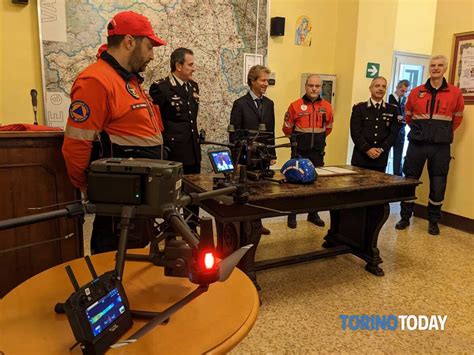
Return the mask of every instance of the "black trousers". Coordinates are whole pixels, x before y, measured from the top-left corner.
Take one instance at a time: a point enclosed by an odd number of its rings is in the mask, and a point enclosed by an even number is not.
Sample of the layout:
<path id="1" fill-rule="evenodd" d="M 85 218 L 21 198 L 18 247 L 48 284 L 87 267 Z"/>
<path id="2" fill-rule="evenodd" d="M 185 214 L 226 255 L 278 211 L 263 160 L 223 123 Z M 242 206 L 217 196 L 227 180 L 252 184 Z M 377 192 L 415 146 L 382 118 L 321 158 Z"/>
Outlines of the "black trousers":
<path id="1" fill-rule="evenodd" d="M 95 254 L 118 250 L 118 244 L 121 231 L 120 226 L 120 217 L 100 216 L 96 214 L 93 224 L 93 228 L 91 240 L 91 254 Z M 154 219 L 150 218 L 135 218 L 130 221 L 127 243 L 127 249 L 132 248 L 143 248 L 154 238 Z"/>
<path id="2" fill-rule="evenodd" d="M 292 150 L 292 155 L 296 157 L 300 157 L 308 159 L 312 162 L 315 167 L 319 167 L 324 166 L 324 159 L 325 151 L 315 150 L 304 151 L 294 150 L 293 152 Z M 288 220 L 291 221 L 296 220 L 296 213 L 292 213 L 288 215 Z M 307 214 L 319 217 L 318 212 L 311 212 Z"/>
<path id="3" fill-rule="evenodd" d="M 312 162 L 315 167 L 319 167 L 324 166 L 324 155 L 325 155 L 324 151 L 316 150 L 311 150 L 305 151 L 297 150 L 293 152 L 293 156 L 296 157 L 300 157 L 308 159 Z"/>
<path id="4" fill-rule="evenodd" d="M 445 193 L 450 160 L 450 144 L 437 144 L 415 143 L 410 142 L 404 164 L 403 172 L 407 178 L 412 178 L 419 179 L 422 173 L 426 161 L 427 161 L 430 184 L 430 188 L 428 210 L 428 217 L 430 222 L 439 222 L 441 215 L 441 209 Z M 412 216 L 414 207 L 414 202 L 401 202 L 401 217 L 407 219 Z"/>
<path id="5" fill-rule="evenodd" d="M 199 206 L 197 205 L 188 205 L 184 211 L 184 218 L 188 218 L 189 214 L 191 216 L 188 221 L 188 225 L 194 230 L 197 225 L 199 220 L 198 215 L 199 217 Z M 201 170 L 201 168 L 200 164 L 195 164 L 197 165 L 183 165 L 183 173 L 184 175 L 193 174 L 200 174 Z"/>
<path id="6" fill-rule="evenodd" d="M 395 175 L 402 176 L 402 159 L 403 149 L 405 141 L 405 125 L 403 125 L 400 130 L 397 139 L 394 144 L 393 149 L 393 174 Z"/>
<path id="7" fill-rule="evenodd" d="M 351 163 L 351 165 L 358 167 L 364 168 L 366 169 L 380 172 L 385 173 L 386 169 L 386 166 L 365 166 L 362 164 L 357 164 Z"/>

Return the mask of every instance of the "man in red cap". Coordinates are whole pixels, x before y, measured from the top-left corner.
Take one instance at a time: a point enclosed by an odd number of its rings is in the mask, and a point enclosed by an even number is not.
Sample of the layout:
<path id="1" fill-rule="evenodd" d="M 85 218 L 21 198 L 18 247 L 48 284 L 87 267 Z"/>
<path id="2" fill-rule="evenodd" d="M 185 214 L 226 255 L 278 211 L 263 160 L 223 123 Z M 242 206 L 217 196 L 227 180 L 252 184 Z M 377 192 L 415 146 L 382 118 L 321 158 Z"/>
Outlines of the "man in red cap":
<path id="1" fill-rule="evenodd" d="M 110 156 L 119 157 L 162 158 L 162 134 L 163 126 L 159 110 L 151 101 L 141 86 L 143 79 L 139 73 L 144 71 L 147 65 L 154 58 L 153 47 L 167 44 L 155 34 L 149 21 L 146 17 L 131 11 L 117 13 L 108 24 L 107 48 L 102 50 L 97 61 L 84 70 L 74 82 L 71 92 L 71 102 L 62 150 L 69 176 L 73 185 L 80 189 L 87 200 L 85 172 L 91 161 Z M 117 248 L 119 236 L 119 227 L 112 217 L 96 216 L 91 241 L 91 253 L 106 252 Z M 153 230 L 153 220 L 135 220 L 134 235 L 129 235 L 129 246 L 145 246 Z"/>

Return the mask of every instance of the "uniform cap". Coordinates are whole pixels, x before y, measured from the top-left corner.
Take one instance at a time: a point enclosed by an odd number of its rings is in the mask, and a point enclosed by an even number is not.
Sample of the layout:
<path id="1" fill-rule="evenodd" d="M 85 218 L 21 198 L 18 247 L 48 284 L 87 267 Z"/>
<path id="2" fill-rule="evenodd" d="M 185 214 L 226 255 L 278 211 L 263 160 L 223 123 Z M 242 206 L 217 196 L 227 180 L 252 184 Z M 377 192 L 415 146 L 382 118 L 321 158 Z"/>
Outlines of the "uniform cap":
<path id="1" fill-rule="evenodd" d="M 107 27 L 108 32 L 108 36 L 117 35 L 146 36 L 153 42 L 153 46 L 157 46 L 166 45 L 166 42 L 160 38 L 156 36 L 154 32 L 150 22 L 147 17 L 144 16 L 132 11 L 125 11 L 119 13 L 115 15 L 109 23 Z"/>

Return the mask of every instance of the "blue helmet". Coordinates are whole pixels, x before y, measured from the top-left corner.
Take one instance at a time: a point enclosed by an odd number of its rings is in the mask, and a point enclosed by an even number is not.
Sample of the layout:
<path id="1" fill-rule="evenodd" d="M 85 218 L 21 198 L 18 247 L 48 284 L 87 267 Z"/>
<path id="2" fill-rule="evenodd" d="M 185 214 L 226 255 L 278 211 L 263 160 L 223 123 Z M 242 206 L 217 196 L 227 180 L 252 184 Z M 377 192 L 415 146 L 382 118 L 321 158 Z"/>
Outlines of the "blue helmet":
<path id="1" fill-rule="evenodd" d="M 293 158 L 286 162 L 279 171 L 285 176 L 286 181 L 290 183 L 298 183 L 307 184 L 312 183 L 316 180 L 317 174 L 314 166 L 310 160 L 305 158 Z"/>

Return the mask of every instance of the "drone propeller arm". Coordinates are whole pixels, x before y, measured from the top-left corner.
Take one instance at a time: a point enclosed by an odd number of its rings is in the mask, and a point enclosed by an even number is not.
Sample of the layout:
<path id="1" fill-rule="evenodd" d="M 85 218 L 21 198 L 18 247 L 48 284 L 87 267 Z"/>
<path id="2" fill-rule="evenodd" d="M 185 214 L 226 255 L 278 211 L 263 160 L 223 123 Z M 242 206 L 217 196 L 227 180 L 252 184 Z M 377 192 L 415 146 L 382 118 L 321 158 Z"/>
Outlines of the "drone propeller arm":
<path id="1" fill-rule="evenodd" d="M 199 245 L 199 241 L 193 233 L 187 224 L 183 219 L 180 214 L 176 213 L 178 212 L 174 210 L 165 213 L 165 218 L 171 226 L 175 232 L 182 236 L 187 243 L 190 247 L 195 248 Z"/>
<path id="2" fill-rule="evenodd" d="M 290 143 L 286 143 L 275 145 L 269 145 L 266 147 L 271 148 L 277 148 L 290 147 L 294 147 L 296 146 L 296 142 L 292 142 Z"/>
<path id="3" fill-rule="evenodd" d="M 200 295 L 208 290 L 208 285 L 203 286 L 201 285 L 193 291 L 182 299 L 177 302 L 159 314 L 159 315 L 152 319 L 141 328 L 129 337 L 128 339 L 120 341 L 111 346 L 111 348 L 116 348 L 124 346 L 135 342 L 144 335 L 160 324 L 161 324 L 168 319 L 175 313 L 179 310 L 184 306 L 193 300 Z"/>
<path id="4" fill-rule="evenodd" d="M 221 146 L 230 148 L 235 147 L 235 144 L 231 143 L 222 143 L 211 141 L 201 141 L 200 144 L 204 144 L 211 145 Z"/>
<path id="5" fill-rule="evenodd" d="M 85 213 L 82 204 L 78 202 L 70 205 L 67 205 L 66 208 L 53 211 L 9 219 L 0 221 L 0 230 L 3 230 L 36 223 L 62 217 L 72 217 L 82 215 Z"/>
<path id="6" fill-rule="evenodd" d="M 183 207 L 191 204 L 195 204 L 201 201 L 208 199 L 212 199 L 218 197 L 223 196 L 234 193 L 238 191 L 238 186 L 231 186 L 211 191 L 200 193 L 190 193 L 181 197 L 178 201 L 178 205 Z"/>
<path id="7" fill-rule="evenodd" d="M 207 291 L 210 285 L 205 284 L 203 285 L 199 285 L 196 289 L 152 319 L 127 339 L 118 342 L 111 346 L 111 348 L 118 348 L 135 342 L 150 331 L 170 317 L 180 309 L 203 293 Z M 219 282 L 223 282 L 227 280 L 238 263 L 242 258 L 253 246 L 253 244 L 249 244 L 237 250 L 219 263 Z"/>

